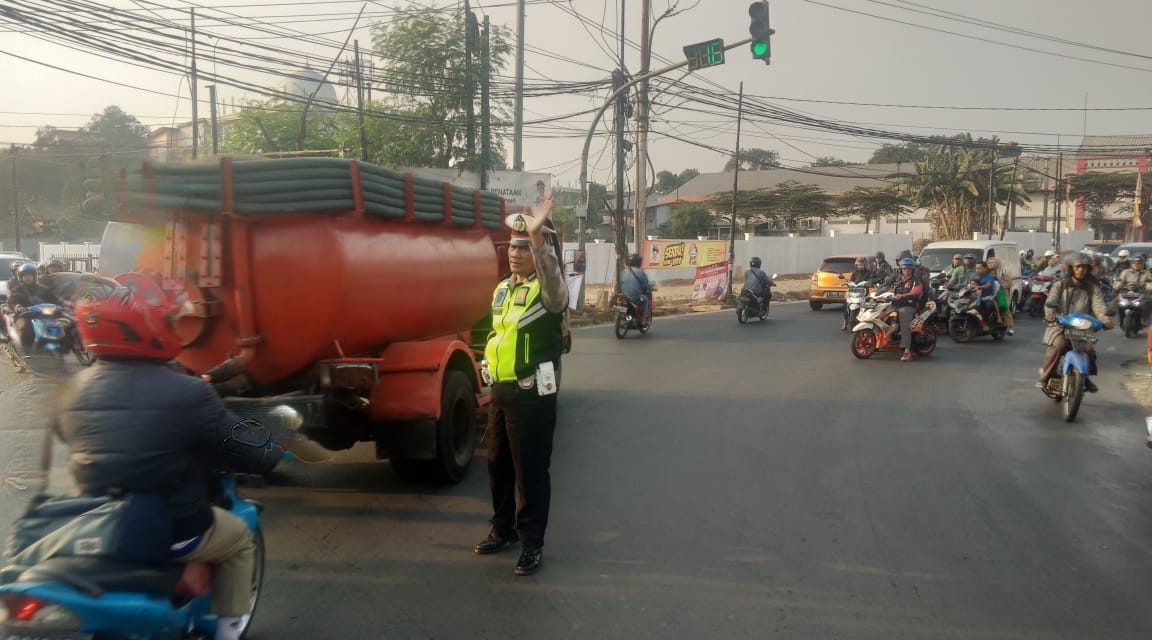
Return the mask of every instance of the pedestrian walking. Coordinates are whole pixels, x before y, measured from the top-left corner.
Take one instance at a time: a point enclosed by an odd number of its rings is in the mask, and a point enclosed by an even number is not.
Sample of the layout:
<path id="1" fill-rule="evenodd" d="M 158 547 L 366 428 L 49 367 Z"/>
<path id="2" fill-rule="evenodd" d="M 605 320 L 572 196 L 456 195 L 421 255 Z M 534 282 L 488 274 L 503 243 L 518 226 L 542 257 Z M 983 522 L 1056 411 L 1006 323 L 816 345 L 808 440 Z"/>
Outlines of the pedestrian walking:
<path id="1" fill-rule="evenodd" d="M 486 377 L 491 380 L 492 393 L 486 437 L 489 477 L 493 508 L 489 535 L 474 548 L 477 554 L 493 554 L 520 542 L 523 548 L 515 566 L 515 575 L 531 575 L 540 569 L 551 498 L 550 465 L 556 419 L 561 357 L 564 347 L 562 335 L 563 314 L 568 304 L 568 291 L 556 253 L 545 241 L 552 200 L 548 198 L 531 216 L 522 214 L 509 215 L 506 222 L 512 230 L 508 256 L 511 275 L 496 287 L 492 301 L 493 327 L 485 349 Z"/>

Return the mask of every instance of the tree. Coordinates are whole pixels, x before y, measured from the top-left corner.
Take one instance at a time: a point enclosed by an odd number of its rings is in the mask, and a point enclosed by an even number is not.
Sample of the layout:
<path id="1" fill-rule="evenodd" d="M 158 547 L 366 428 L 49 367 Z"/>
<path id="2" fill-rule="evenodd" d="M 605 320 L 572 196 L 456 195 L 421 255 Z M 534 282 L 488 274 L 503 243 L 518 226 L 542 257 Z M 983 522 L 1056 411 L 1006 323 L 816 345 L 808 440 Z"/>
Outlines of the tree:
<path id="1" fill-rule="evenodd" d="M 888 187 L 857 187 L 843 194 L 839 199 L 836 205 L 836 210 L 842 215 L 850 217 L 858 217 L 864 220 L 866 229 L 874 221 L 881 217 L 898 216 L 906 214 L 909 208 L 909 202 L 894 185 Z"/>
<path id="2" fill-rule="evenodd" d="M 852 166 L 858 164 L 830 156 L 825 156 L 816 159 L 813 163 L 810 164 L 811 167 L 831 167 Z"/>
<path id="3" fill-rule="evenodd" d="M 670 219 L 661 225 L 659 229 L 661 236 L 669 238 L 692 238 L 706 234 L 715 224 L 712 214 L 705 208 L 696 204 L 683 204 L 674 206 Z"/>
<path id="4" fill-rule="evenodd" d="M 788 230 L 797 230 L 799 221 L 814 218 L 826 219 L 832 211 L 831 197 L 818 186 L 790 180 L 779 184 L 770 190 L 772 201 L 770 217 L 782 221 Z"/>
<path id="5" fill-rule="evenodd" d="M 112 105 L 105 108 L 102 113 L 93 115 L 88 124 L 82 130 L 92 135 L 96 143 L 101 147 L 107 150 L 146 150 L 148 136 L 150 132 L 149 128 L 138 121 L 136 117 L 126 113 L 117 106 Z"/>
<path id="6" fill-rule="evenodd" d="M 221 142 L 221 150 L 226 153 L 265 153 L 308 150 L 329 150 L 359 147 L 355 119 L 351 114 L 318 108 L 308 109 L 306 135 L 302 142 L 298 139 L 304 104 L 282 98 L 273 98 L 268 100 L 246 102 Z"/>
<path id="7" fill-rule="evenodd" d="M 778 160 L 778 154 L 774 151 L 755 148 L 750 149 L 742 149 L 740 152 L 740 169 L 743 171 L 753 171 L 777 168 L 781 166 Z M 726 172 L 735 170 L 737 166 L 735 155 L 729 159 L 723 170 Z"/>
<path id="8" fill-rule="evenodd" d="M 906 142 L 898 145 L 885 144 L 875 151 L 869 159 L 867 164 L 888 164 L 920 162 L 924 159 L 927 149 L 922 145 L 912 142 Z"/>
<path id="9" fill-rule="evenodd" d="M 989 201 L 999 204 L 1014 204 L 1026 206 L 1030 199 L 1024 189 L 1023 182 L 1015 177 L 1012 164 L 1008 163 L 995 164 L 998 154 L 994 148 L 980 149 L 955 146 L 941 146 L 929 152 L 923 162 L 916 163 L 916 172 L 901 179 L 901 191 L 914 206 L 926 208 L 937 238 L 941 240 L 970 239 L 973 231 L 981 231 L 991 226 L 989 219 Z"/>
<path id="10" fill-rule="evenodd" d="M 666 194 L 673 193 L 682 186 L 699 175 L 699 171 L 694 169 L 686 169 L 677 174 L 667 171 L 661 171 L 656 174 L 656 183 L 654 187 L 655 192 L 661 194 Z"/>
<path id="11" fill-rule="evenodd" d="M 1106 209 L 1109 205 L 1120 204 L 1114 209 L 1118 213 L 1132 213 L 1135 202 L 1137 179 L 1136 172 L 1090 172 L 1083 175 L 1075 175 L 1068 178 L 1068 197 L 1073 200 L 1081 199 L 1083 203 L 1089 225 L 1099 234 L 1105 220 Z M 1140 180 L 1142 188 L 1140 217 L 1144 224 L 1148 225 L 1149 202 L 1152 197 L 1152 173 L 1148 173 Z"/>
<path id="12" fill-rule="evenodd" d="M 372 24 L 373 49 L 385 62 L 382 89 L 392 96 L 383 103 L 394 111 L 397 140 L 418 140 L 418 146 L 426 150 L 427 160 L 421 166 L 478 169 L 479 151 L 475 160 L 469 157 L 466 132 L 467 103 L 475 97 L 467 95 L 466 61 L 460 47 L 450 43 L 465 43 L 466 22 L 461 15 L 448 13 L 438 8 L 414 5 L 396 11 L 390 21 Z M 491 77 L 498 77 L 511 51 L 509 32 L 506 28 L 493 26 L 489 37 Z M 492 146 L 498 152 L 501 148 L 505 129 L 500 124 L 511 119 L 511 95 L 505 98 L 494 98 L 490 101 L 493 125 Z M 474 71 L 477 87 L 480 72 Z"/>
<path id="13" fill-rule="evenodd" d="M 735 199 L 735 209 L 739 227 L 745 232 L 750 232 L 755 224 L 768 220 L 775 206 L 774 196 L 765 189 L 752 191 L 744 190 L 737 191 L 734 199 L 732 191 L 720 192 L 712 195 L 704 203 L 718 218 L 730 222 L 733 208 L 733 200 Z"/>

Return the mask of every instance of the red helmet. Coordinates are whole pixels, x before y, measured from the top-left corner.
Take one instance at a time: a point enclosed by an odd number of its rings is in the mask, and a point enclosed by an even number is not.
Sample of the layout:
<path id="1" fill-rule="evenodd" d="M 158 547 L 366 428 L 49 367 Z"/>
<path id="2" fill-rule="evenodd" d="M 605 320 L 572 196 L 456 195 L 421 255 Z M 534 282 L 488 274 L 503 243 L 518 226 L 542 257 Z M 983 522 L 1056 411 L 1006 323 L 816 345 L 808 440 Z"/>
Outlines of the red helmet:
<path id="1" fill-rule="evenodd" d="M 76 309 L 77 329 L 85 347 L 92 355 L 102 358 L 133 358 L 166 361 L 173 359 L 181 350 L 181 342 L 173 328 L 176 307 L 156 306 L 147 305 L 137 301 L 129 290 L 125 289 L 107 298 L 79 303 Z"/>

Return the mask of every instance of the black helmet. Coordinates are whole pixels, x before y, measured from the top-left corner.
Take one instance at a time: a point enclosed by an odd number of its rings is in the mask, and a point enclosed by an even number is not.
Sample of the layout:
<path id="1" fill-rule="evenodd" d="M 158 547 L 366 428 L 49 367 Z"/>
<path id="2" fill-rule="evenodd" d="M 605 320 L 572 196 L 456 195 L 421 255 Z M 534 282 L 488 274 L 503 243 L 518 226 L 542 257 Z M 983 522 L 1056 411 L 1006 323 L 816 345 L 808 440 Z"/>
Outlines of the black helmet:
<path id="1" fill-rule="evenodd" d="M 631 253 L 628 257 L 628 265 L 631 267 L 641 267 L 642 263 L 642 257 L 637 253 Z"/>
<path id="2" fill-rule="evenodd" d="M 14 261 L 10 266 L 10 272 L 13 277 L 17 277 L 19 267 L 24 263 L 18 261 Z"/>
<path id="3" fill-rule="evenodd" d="M 886 257 L 883 251 L 877 251 L 875 255 L 875 258 L 879 260 L 884 260 Z"/>
<path id="4" fill-rule="evenodd" d="M 976 256 L 974 254 L 968 253 L 963 256 L 963 260 L 970 260 L 974 261 L 976 260 Z"/>
<path id="5" fill-rule="evenodd" d="M 1080 266 L 1086 266 L 1091 267 L 1093 262 L 1081 253 L 1071 254 L 1067 260 L 1067 264 L 1071 267 Z"/>
<path id="6" fill-rule="evenodd" d="M 762 263 L 760 257 L 752 257 L 749 263 L 751 268 L 760 268 Z"/>
<path id="7" fill-rule="evenodd" d="M 24 262 L 18 267 L 17 272 L 18 277 L 22 277 L 27 274 L 37 275 L 37 264 L 30 262 Z"/>
<path id="8" fill-rule="evenodd" d="M 913 252 L 909 248 L 901 251 L 898 257 L 898 260 L 909 259 L 913 258 L 914 256 Z"/>
<path id="9" fill-rule="evenodd" d="M 1133 264 L 1139 263 L 1144 265 L 1146 262 L 1146 258 L 1144 254 L 1138 254 L 1132 258 L 1131 258 L 1130 262 Z"/>

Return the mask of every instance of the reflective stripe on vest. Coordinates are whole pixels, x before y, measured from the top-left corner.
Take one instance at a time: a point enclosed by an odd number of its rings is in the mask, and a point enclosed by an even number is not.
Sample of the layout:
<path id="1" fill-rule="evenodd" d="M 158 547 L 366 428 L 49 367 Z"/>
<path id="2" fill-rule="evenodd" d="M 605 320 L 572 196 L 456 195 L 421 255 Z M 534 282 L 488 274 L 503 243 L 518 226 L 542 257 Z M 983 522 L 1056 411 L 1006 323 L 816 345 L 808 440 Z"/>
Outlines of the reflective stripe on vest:
<path id="1" fill-rule="evenodd" d="M 512 382 L 518 379 L 516 371 L 518 357 L 525 365 L 531 361 L 531 341 L 528 332 L 520 333 L 524 328 L 547 313 L 540 300 L 540 282 L 534 277 L 527 281 L 516 284 L 506 281 L 500 284 L 494 292 L 492 308 L 492 321 L 493 331 L 484 350 L 490 371 L 497 382 Z"/>

